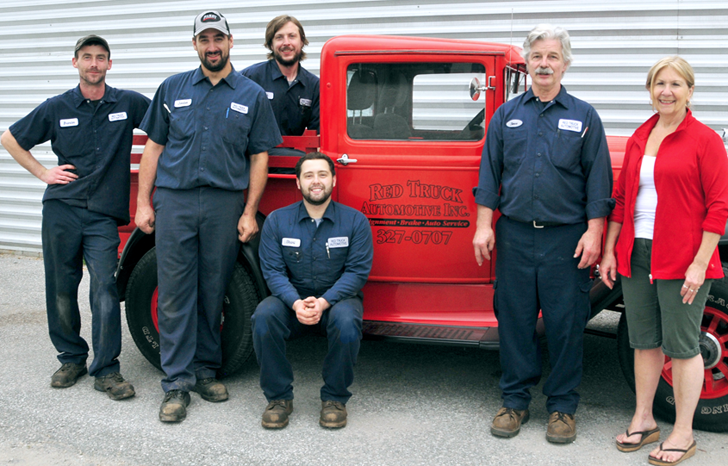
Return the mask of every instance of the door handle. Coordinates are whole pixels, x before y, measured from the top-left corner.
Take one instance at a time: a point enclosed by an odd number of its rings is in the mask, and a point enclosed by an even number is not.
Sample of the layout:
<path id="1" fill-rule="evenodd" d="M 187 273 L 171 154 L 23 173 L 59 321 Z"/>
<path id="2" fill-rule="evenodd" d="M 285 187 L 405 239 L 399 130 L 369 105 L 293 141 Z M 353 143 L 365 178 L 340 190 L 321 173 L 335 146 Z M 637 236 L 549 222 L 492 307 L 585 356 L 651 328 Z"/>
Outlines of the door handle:
<path id="1" fill-rule="evenodd" d="M 337 159 L 337 162 L 345 166 L 349 164 L 350 163 L 356 163 L 358 159 L 350 159 L 347 154 L 342 154 L 342 156 L 341 157 Z"/>

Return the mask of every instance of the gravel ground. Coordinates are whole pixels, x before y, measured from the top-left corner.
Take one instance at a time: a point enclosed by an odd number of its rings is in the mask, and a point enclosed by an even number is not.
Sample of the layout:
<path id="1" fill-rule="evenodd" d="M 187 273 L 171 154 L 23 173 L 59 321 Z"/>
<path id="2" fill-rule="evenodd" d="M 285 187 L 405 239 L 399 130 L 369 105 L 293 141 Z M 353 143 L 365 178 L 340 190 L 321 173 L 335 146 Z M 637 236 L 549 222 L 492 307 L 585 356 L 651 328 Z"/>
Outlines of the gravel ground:
<path id="1" fill-rule="evenodd" d="M 312 337 L 291 342 L 289 352 L 295 372 L 295 409 L 289 426 L 281 431 L 265 431 L 259 424 L 265 401 L 257 382 L 258 368 L 252 359 L 241 373 L 225 380 L 232 398 L 221 404 L 207 403 L 193 393 L 187 420 L 177 426 L 160 423 L 156 415 L 163 395 L 159 382 L 162 375 L 139 354 L 125 326 L 121 359 L 123 375 L 135 385 L 137 397 L 116 403 L 93 389 L 93 379 L 84 376 L 75 386 L 62 390 L 49 388 L 50 375 L 59 367 L 48 334 L 45 314 L 42 260 L 32 257 L 0 253 L 0 428 L 0 464 L 25 465 L 310 465 L 469 465 L 502 462 L 511 465 L 581 465 L 585 464 L 646 465 L 648 450 L 627 454 L 616 451 L 612 438 L 626 427 L 632 413 L 634 397 L 621 376 L 614 340 L 587 334 L 585 345 L 585 370 L 580 392 L 583 398 L 577 415 L 578 437 L 574 444 L 560 447 L 548 443 L 544 438 L 547 415 L 540 385 L 534 391 L 530 420 L 517 437 L 506 441 L 489 435 L 490 420 L 500 405 L 498 382 L 500 372 L 497 352 L 468 349 L 364 341 L 360 353 L 347 428 L 332 432 L 318 427 L 320 368 L 326 349 L 325 339 Z M 698 454 L 686 464 L 728 465 L 728 435 L 696 431 Z M 81 333 L 90 341 L 90 316 L 87 303 L 88 283 L 85 278 L 80 294 L 84 326 Z M 603 312 L 595 326 L 608 331 L 615 331 L 617 314 Z M 672 426 L 659 422 L 665 433 Z"/>

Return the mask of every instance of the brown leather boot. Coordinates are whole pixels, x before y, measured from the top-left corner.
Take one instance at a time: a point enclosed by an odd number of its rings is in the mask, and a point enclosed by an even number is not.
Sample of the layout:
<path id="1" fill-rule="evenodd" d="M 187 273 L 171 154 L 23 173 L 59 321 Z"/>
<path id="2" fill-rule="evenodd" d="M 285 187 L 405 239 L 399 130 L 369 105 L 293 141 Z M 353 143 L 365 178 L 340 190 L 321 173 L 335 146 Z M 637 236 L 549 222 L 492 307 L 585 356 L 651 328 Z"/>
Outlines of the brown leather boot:
<path id="1" fill-rule="evenodd" d="M 497 413 L 492 423 L 491 432 L 493 435 L 506 438 L 510 438 L 515 436 L 519 433 L 521 425 L 529 421 L 529 413 L 528 409 L 524 410 L 514 410 L 516 409 L 502 407 Z"/>
<path id="2" fill-rule="evenodd" d="M 570 443 L 574 441 L 576 437 L 576 428 L 574 415 L 560 412 L 554 412 L 550 414 L 546 436 L 546 437 L 549 442 L 562 444 L 566 443 Z"/>

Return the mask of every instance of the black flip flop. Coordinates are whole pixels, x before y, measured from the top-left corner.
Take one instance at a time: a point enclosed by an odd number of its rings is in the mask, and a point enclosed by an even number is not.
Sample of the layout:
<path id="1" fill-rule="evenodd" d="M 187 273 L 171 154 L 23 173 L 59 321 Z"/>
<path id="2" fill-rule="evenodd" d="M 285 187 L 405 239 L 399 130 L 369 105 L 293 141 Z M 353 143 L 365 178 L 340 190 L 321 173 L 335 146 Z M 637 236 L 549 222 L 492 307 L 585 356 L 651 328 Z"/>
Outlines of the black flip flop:
<path id="1" fill-rule="evenodd" d="M 648 462 L 653 465 L 660 466 L 671 466 L 676 465 L 689 458 L 693 456 L 696 452 L 696 443 L 694 440 L 691 445 L 686 449 L 662 449 L 664 442 L 660 444 L 660 450 L 666 452 L 679 452 L 684 453 L 682 457 L 676 461 L 672 462 L 659 459 L 649 455 Z"/>
<path id="2" fill-rule="evenodd" d="M 658 441 L 660 436 L 660 428 L 656 427 L 655 429 L 644 431 L 630 433 L 627 429 L 625 433 L 629 437 L 637 434 L 641 434 L 641 440 L 637 443 L 629 443 L 616 441 L 617 449 L 623 452 L 633 452 L 638 450 L 647 444 L 653 443 Z"/>

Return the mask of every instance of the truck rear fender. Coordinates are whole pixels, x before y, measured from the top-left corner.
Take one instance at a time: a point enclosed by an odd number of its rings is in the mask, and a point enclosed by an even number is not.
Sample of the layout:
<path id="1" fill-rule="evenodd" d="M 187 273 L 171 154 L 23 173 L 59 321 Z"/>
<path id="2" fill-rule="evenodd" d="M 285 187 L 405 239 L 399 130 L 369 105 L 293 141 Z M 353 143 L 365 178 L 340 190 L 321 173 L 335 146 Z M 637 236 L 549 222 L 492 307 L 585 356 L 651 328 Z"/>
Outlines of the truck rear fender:
<path id="1" fill-rule="evenodd" d="M 242 243 L 237 261 L 248 267 L 255 281 L 256 286 L 263 296 L 267 296 L 270 294 L 263 276 L 260 266 L 260 262 L 258 252 L 263 225 L 265 218 L 259 211 L 256 216 L 256 220 L 259 228 L 259 233 L 253 239 L 246 243 Z"/>

